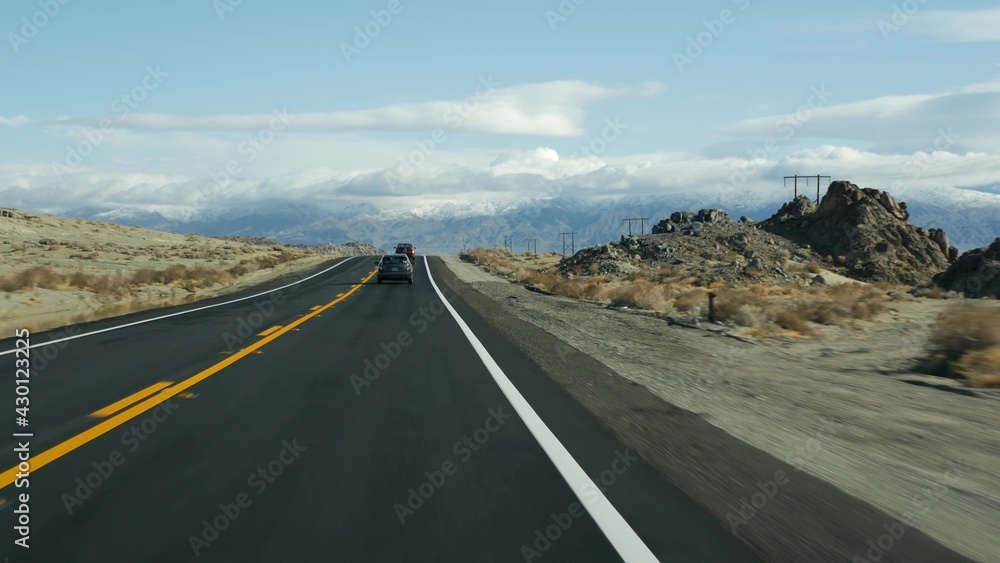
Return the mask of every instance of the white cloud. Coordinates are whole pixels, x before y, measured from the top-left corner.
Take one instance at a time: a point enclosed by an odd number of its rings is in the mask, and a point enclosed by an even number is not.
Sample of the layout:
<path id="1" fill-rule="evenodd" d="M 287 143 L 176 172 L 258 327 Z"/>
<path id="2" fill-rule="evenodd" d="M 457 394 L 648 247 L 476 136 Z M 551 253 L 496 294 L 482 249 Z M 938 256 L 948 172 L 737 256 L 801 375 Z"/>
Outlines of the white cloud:
<path id="1" fill-rule="evenodd" d="M 32 121 L 24 115 L 22 114 L 9 118 L 0 115 L 0 126 L 17 127 L 27 124 Z"/>
<path id="2" fill-rule="evenodd" d="M 932 94 L 891 95 L 855 102 L 835 104 L 838 93 L 834 90 L 829 96 L 830 103 L 808 107 L 806 95 L 798 112 L 748 119 L 720 129 L 719 133 L 732 139 L 750 140 L 751 148 L 771 138 L 781 144 L 810 138 L 871 143 L 878 152 L 905 152 L 929 149 L 943 132 L 951 131 L 955 141 L 948 145 L 953 150 L 1000 151 L 1000 140 L 995 133 L 1000 127 L 1000 78 L 960 88 Z"/>
<path id="3" fill-rule="evenodd" d="M 990 8 L 975 10 L 932 10 L 915 13 L 912 17 L 913 30 L 922 34 L 931 36 L 941 41 L 967 43 L 990 42 L 1000 42 L 1000 8 Z"/>
<path id="4" fill-rule="evenodd" d="M 583 158 L 559 156 L 552 148 L 494 153 L 492 158 L 451 154 L 437 165 L 417 167 L 412 175 L 400 181 L 387 175 L 391 168 L 329 166 L 317 159 L 313 166 L 278 174 L 236 178 L 220 192 L 206 174 L 193 173 L 141 173 L 129 166 L 110 163 L 79 169 L 60 178 L 50 175 L 48 164 L 0 164 L 0 198 L 16 206 L 42 207 L 58 201 L 61 206 L 196 205 L 203 194 L 210 194 L 210 205 L 242 205 L 255 202 L 282 200 L 335 205 L 358 201 L 404 206 L 423 201 L 510 201 L 536 198 L 559 185 L 562 195 L 589 196 L 675 195 L 686 200 L 701 198 L 704 202 L 776 200 L 789 199 L 780 177 L 813 169 L 867 187 L 885 188 L 902 197 L 944 193 L 974 193 L 988 204 L 1000 206 L 1000 197 L 959 190 L 957 186 L 997 186 L 1000 157 L 995 153 L 954 154 L 946 151 L 906 154 L 880 154 L 842 146 L 826 145 L 794 152 L 783 158 L 763 161 L 746 158 L 709 158 L 691 153 L 674 152 L 643 154 L 612 158 Z"/>
<path id="5" fill-rule="evenodd" d="M 635 87 L 612 88 L 577 80 L 557 81 L 504 87 L 489 77 L 483 79 L 467 96 L 452 100 L 392 105 L 372 109 L 302 114 L 288 113 L 283 109 L 276 109 L 274 113 L 249 115 L 214 115 L 193 117 L 161 114 L 137 113 L 115 123 L 119 127 L 133 129 L 204 131 L 254 131 L 268 128 L 301 132 L 351 132 L 355 131 L 394 132 L 443 130 L 459 132 L 562 137 L 583 135 L 587 107 L 599 101 L 626 96 L 654 96 L 663 90 L 663 84 L 650 82 Z M 77 121 L 86 124 L 96 123 L 100 118 Z"/>
<path id="6" fill-rule="evenodd" d="M 52 175 L 51 163 L 0 163 L 0 198 L 14 205 L 41 206 L 56 201 L 65 206 L 196 205 L 206 193 L 212 205 L 236 205 L 278 199 L 331 204 L 364 201 L 403 206 L 423 201 L 495 201 L 533 199 L 561 184 L 565 194 L 585 196 L 666 195 L 710 201 L 785 197 L 781 176 L 816 171 L 867 186 L 911 193 L 959 192 L 957 187 L 996 187 L 1000 163 L 1000 141 L 995 134 L 1000 121 L 1000 79 L 937 93 L 889 96 L 835 105 L 837 92 L 830 93 L 828 104 L 809 109 L 792 141 L 804 145 L 753 159 L 743 151 L 662 152 L 616 157 L 567 155 L 545 145 L 531 150 L 469 147 L 450 138 L 436 145 L 410 173 L 399 175 L 399 163 L 417 150 L 415 141 L 392 141 L 361 134 L 304 135 L 280 133 L 251 159 L 236 148 L 251 132 L 242 130 L 249 122 L 229 123 L 238 133 L 144 130 L 116 131 L 93 157 L 60 178 Z M 651 86 L 611 89 L 578 81 L 499 88 L 480 108 L 483 118 L 534 111 L 566 125 L 557 131 L 568 134 L 583 126 L 586 104 L 608 97 L 647 94 L 657 89 Z M 434 125 L 427 103 L 377 109 L 365 117 L 386 127 Z M 719 131 L 731 141 L 759 147 L 763 138 L 777 137 L 775 125 L 786 115 L 743 120 Z M 241 168 L 220 191 L 211 178 L 234 159 Z M 77 138 L 79 124 L 62 128 L 62 136 L 70 141 Z M 131 146 L 156 158 L 132 157 Z M 851 143 L 874 147 L 862 151 Z M 805 139 L 824 139 L 807 146 Z M 491 131 L 502 131 L 498 120 Z"/>

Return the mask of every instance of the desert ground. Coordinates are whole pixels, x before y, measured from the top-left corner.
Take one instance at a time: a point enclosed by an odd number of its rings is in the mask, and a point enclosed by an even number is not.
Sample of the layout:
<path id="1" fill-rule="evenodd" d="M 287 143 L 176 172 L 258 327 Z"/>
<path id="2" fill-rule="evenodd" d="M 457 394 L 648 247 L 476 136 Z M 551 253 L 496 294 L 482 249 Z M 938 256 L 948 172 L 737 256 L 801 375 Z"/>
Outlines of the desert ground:
<path id="1" fill-rule="evenodd" d="M 39 331 L 149 309 L 191 302 L 227 294 L 261 283 L 277 276 L 310 268 L 341 255 L 352 255 L 360 249 L 327 245 L 316 247 L 289 247 L 278 243 L 259 241 L 255 244 L 194 235 L 175 234 L 113 224 L 5 209 L 0 226 L 0 334 L 12 334 L 18 327 Z"/>

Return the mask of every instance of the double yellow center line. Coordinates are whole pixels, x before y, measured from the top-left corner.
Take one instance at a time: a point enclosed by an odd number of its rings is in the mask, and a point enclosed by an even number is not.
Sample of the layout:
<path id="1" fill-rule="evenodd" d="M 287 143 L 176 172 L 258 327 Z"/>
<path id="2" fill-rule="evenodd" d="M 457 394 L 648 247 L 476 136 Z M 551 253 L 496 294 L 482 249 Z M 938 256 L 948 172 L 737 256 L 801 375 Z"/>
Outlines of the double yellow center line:
<path id="1" fill-rule="evenodd" d="M 320 307 L 223 360 L 177 384 L 162 391 L 56 445 L 31 458 L 28 469 L 33 472 L 131 420 L 171 398 L 178 395 L 284 335 L 294 330 L 301 324 L 338 304 L 354 293 L 376 274 L 372 271 L 356 285 L 330 302 Z M 151 387 L 96 412 L 116 412 L 125 405 L 137 399 L 136 395 L 155 393 L 158 389 L 150 391 Z M 16 466 L 0 474 L 0 490 L 14 482 L 19 470 Z M 163 382 L 165 388 L 170 382 Z"/>

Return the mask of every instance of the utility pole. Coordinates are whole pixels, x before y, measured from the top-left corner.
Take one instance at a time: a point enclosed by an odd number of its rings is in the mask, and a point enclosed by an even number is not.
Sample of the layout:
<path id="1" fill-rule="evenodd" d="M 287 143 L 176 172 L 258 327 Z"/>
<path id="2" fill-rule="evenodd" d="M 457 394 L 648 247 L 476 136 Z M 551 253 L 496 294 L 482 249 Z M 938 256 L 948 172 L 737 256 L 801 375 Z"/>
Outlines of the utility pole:
<path id="1" fill-rule="evenodd" d="M 562 235 L 562 241 L 563 245 L 562 254 L 566 257 L 566 247 L 567 249 L 566 236 L 569 235 L 570 237 L 570 241 L 569 245 L 571 250 L 570 251 L 570 255 L 575 254 L 575 236 L 576 232 L 567 232 L 563 233 L 559 233 Z"/>
<path id="2" fill-rule="evenodd" d="M 815 178 L 817 184 L 816 187 L 817 191 L 816 202 L 818 205 L 820 202 L 820 190 L 821 180 L 824 178 L 829 180 L 831 176 L 824 176 L 820 175 L 812 176 L 795 175 L 784 177 L 785 186 L 787 187 L 787 179 L 793 179 L 794 191 L 794 197 L 797 197 L 797 181 L 801 176 L 808 186 L 809 180 Z"/>
<path id="3" fill-rule="evenodd" d="M 531 252 L 532 246 L 533 243 L 534 245 L 534 254 L 537 255 L 537 238 L 526 238 L 525 241 L 527 242 L 528 252 Z"/>
<path id="4" fill-rule="evenodd" d="M 633 233 L 632 229 L 632 225 L 634 221 L 640 221 L 640 234 L 644 234 L 644 222 L 650 218 L 644 218 L 640 217 L 638 218 L 627 218 L 623 220 L 623 223 L 628 222 L 629 228 L 629 235 L 631 236 Z"/>
<path id="5" fill-rule="evenodd" d="M 512 253 L 514 252 L 513 247 L 513 235 L 504 235 L 504 249 Z"/>

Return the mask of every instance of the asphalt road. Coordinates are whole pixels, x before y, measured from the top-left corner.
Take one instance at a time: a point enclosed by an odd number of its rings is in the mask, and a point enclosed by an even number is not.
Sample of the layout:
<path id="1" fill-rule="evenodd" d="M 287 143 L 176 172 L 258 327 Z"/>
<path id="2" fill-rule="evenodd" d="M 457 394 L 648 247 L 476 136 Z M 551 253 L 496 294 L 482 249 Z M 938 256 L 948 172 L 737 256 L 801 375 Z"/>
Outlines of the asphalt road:
<path id="1" fill-rule="evenodd" d="M 374 284 L 372 258 L 352 258 L 309 280 L 255 298 L 146 313 L 31 337 L 36 346 L 59 336 L 101 332 L 32 350 L 27 428 L 15 427 L 15 340 L 0 341 L 0 407 L 8 411 L 0 446 L 0 552 L 11 561 L 177 562 L 182 561 L 647 561 L 754 561 L 759 560 L 722 526 L 620 444 L 542 372 L 439 282 L 442 300 L 421 260 L 413 284 Z M 17 448 L 26 439 L 32 466 L 26 482 L 17 483 Z M 16 545 L 18 519 L 28 520 L 28 550 Z M 30 438 L 14 439 L 12 432 L 31 432 Z M 19 495 L 30 494 L 25 515 Z"/>

